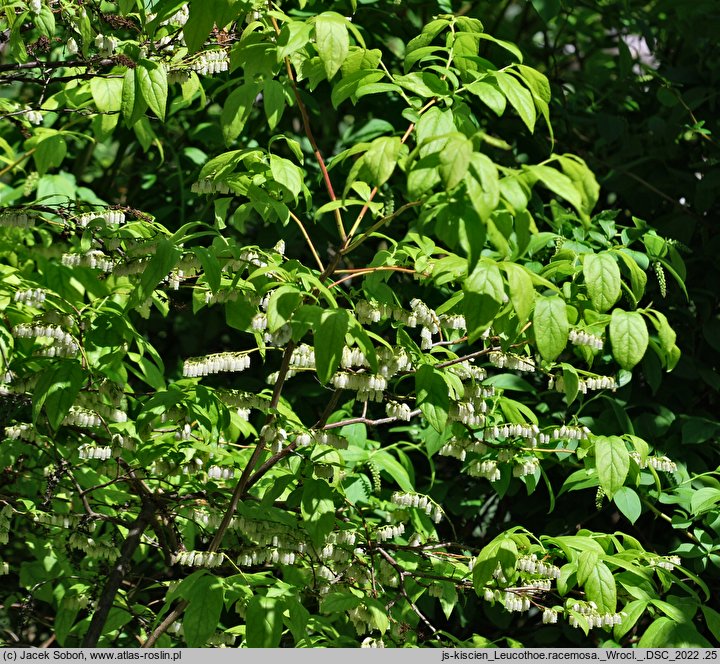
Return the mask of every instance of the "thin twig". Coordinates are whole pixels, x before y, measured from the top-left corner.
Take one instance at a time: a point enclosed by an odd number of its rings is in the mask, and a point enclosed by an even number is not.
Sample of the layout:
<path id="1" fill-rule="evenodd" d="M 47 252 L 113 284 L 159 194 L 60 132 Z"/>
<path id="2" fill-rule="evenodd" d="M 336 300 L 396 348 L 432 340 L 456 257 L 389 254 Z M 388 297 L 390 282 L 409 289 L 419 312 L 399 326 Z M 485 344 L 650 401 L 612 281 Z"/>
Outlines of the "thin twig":
<path id="1" fill-rule="evenodd" d="M 304 225 L 300 219 L 291 211 L 289 211 L 289 214 L 299 227 L 300 229 L 321 272 L 325 270 L 325 268 L 321 260 L 315 247 L 310 238 Z"/>

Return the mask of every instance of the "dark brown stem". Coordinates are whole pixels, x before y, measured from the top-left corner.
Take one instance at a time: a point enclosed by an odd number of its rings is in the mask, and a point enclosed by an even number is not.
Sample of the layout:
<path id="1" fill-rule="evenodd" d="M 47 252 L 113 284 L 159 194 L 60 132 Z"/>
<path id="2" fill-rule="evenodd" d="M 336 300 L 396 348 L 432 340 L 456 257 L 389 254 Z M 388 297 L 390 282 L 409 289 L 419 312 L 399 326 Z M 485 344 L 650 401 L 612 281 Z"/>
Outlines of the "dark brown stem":
<path id="1" fill-rule="evenodd" d="M 120 557 L 107 579 L 96 609 L 82 643 L 83 647 L 90 648 L 95 647 L 101 635 L 109 613 L 114 603 L 115 597 L 122 582 L 130 567 L 131 560 L 140 542 L 141 537 L 153 517 L 155 506 L 150 500 L 144 499 L 142 503 L 141 511 L 131 527 L 121 549 Z"/>

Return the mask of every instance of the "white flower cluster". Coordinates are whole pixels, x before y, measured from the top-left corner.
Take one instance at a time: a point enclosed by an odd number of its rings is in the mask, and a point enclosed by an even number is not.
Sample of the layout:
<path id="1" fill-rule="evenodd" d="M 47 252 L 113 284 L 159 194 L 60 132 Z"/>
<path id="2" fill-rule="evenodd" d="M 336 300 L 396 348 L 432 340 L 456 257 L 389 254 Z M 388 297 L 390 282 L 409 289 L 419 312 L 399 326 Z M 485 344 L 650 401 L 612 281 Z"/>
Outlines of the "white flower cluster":
<path id="1" fill-rule="evenodd" d="M 488 447 L 483 443 L 477 440 L 470 438 L 461 438 L 453 437 L 437 452 L 442 456 L 446 456 L 455 458 L 461 461 L 465 460 L 468 453 L 484 454 L 488 451 Z"/>
<path id="2" fill-rule="evenodd" d="M 314 349 L 310 346 L 306 344 L 299 344 L 293 351 L 290 360 L 290 367 L 294 369 L 315 369 L 315 356 Z"/>
<path id="3" fill-rule="evenodd" d="M 523 357 L 510 353 L 505 353 L 501 351 L 491 351 L 488 356 L 488 361 L 494 366 L 498 368 L 509 368 L 507 369 L 533 373 L 536 369 L 535 364 L 531 358 Z"/>
<path id="4" fill-rule="evenodd" d="M 226 195 L 232 193 L 232 191 L 226 182 L 218 181 L 217 182 L 210 178 L 205 178 L 193 183 L 191 186 L 191 193 L 208 194 L 216 193 Z"/>
<path id="5" fill-rule="evenodd" d="M 29 0 L 28 4 L 28 8 L 30 12 L 36 15 L 40 14 L 42 7 L 42 0 Z"/>
<path id="6" fill-rule="evenodd" d="M 569 340 L 572 344 L 586 346 L 598 350 L 602 350 L 604 343 L 602 338 L 582 330 L 570 330 L 568 337 Z"/>
<path id="7" fill-rule="evenodd" d="M 327 431 L 321 430 L 312 430 L 307 432 L 303 432 L 296 435 L 295 440 L 295 444 L 299 447 L 306 447 L 313 443 L 324 445 L 331 446 L 337 449 L 345 449 L 349 446 L 346 439 Z"/>
<path id="8" fill-rule="evenodd" d="M 394 492 L 391 497 L 391 502 L 399 506 L 416 508 L 424 510 L 427 515 L 436 523 L 439 523 L 443 516 L 443 512 L 441 508 L 429 498 L 425 495 L 410 493 Z"/>
<path id="9" fill-rule="evenodd" d="M 294 551 L 273 548 L 271 549 L 252 549 L 243 553 L 238 557 L 236 562 L 238 566 L 244 567 L 253 566 L 265 563 L 289 565 L 293 565 L 295 561 L 296 555 Z"/>
<path id="10" fill-rule="evenodd" d="M 381 542 L 398 537 L 404 533 L 405 527 L 403 523 L 393 525 L 387 525 L 379 527 L 376 532 L 377 542 Z"/>
<path id="11" fill-rule="evenodd" d="M 466 320 L 464 316 L 460 315 L 440 315 L 439 319 L 441 326 L 447 328 L 455 330 L 466 330 Z"/>
<path id="12" fill-rule="evenodd" d="M 385 648 L 385 645 L 382 639 L 383 638 L 377 639 L 368 636 L 363 640 L 361 644 L 361 648 Z"/>
<path id="13" fill-rule="evenodd" d="M 403 421 L 409 421 L 413 415 L 413 411 L 408 404 L 401 403 L 391 400 L 386 403 L 386 412 L 387 416 Z"/>
<path id="14" fill-rule="evenodd" d="M 482 381 L 487 377 L 487 373 L 484 368 L 477 366 L 466 360 L 465 361 L 454 364 L 447 367 L 447 371 L 451 372 L 457 376 L 463 381 Z M 472 396 L 475 398 L 487 398 L 493 396 L 495 392 L 493 386 L 483 386 L 477 385 L 472 387 Z"/>
<path id="15" fill-rule="evenodd" d="M 185 566 L 190 566 L 212 568 L 220 566 L 224 558 L 223 554 L 216 552 L 215 553 L 200 551 L 184 551 L 172 555 L 171 560 L 171 564 L 179 564 Z"/>
<path id="16" fill-rule="evenodd" d="M 34 226 L 34 219 L 24 212 L 6 211 L 0 211 L 0 226 L 23 228 L 29 228 Z"/>
<path id="17" fill-rule="evenodd" d="M 638 465 L 642 469 L 649 467 L 664 472 L 677 472 L 677 464 L 666 456 L 658 457 L 647 456 L 644 463 L 641 456 L 638 452 L 634 451 L 629 453 L 629 455 Z"/>
<path id="18" fill-rule="evenodd" d="M 108 446 L 103 446 L 83 445 L 78 449 L 80 459 L 93 459 L 108 460 L 112 455 L 112 448 Z"/>
<path id="19" fill-rule="evenodd" d="M 553 610 L 549 608 L 545 608 L 543 612 L 542 619 L 542 624 L 556 624 L 558 621 L 558 612 Z"/>
<path id="20" fill-rule="evenodd" d="M 40 111 L 34 110 L 28 110 L 25 114 L 26 119 L 32 124 L 36 126 L 42 124 L 43 120 L 43 115 Z"/>
<path id="21" fill-rule="evenodd" d="M 586 426 L 580 427 L 576 427 L 563 425 L 561 428 L 552 430 L 551 439 L 562 440 L 584 440 L 588 438 L 591 433 L 590 429 Z"/>
<path id="22" fill-rule="evenodd" d="M 5 437 L 11 440 L 23 440 L 31 442 L 36 439 L 36 433 L 33 426 L 27 423 L 21 423 L 19 424 L 5 427 Z"/>
<path id="23" fill-rule="evenodd" d="M 526 612 L 530 610 L 531 605 L 530 598 L 526 595 L 510 591 L 505 593 L 503 604 L 508 612 Z"/>
<path id="24" fill-rule="evenodd" d="M 127 422 L 127 413 L 120 408 L 127 408 L 127 400 L 122 394 L 118 397 L 110 397 L 117 402 L 115 406 L 109 405 L 100 401 L 99 394 L 87 392 L 80 392 L 73 407 L 92 411 L 104 419 L 111 422 L 120 423 Z M 97 423 L 89 426 L 100 426 L 100 422 Z M 82 424 L 79 426 L 88 426 Z"/>
<path id="25" fill-rule="evenodd" d="M 119 550 L 114 546 L 96 542 L 93 538 L 87 537 L 77 532 L 71 534 L 68 541 L 69 545 L 82 551 L 91 558 L 98 559 L 104 559 L 113 562 L 119 557 Z"/>
<path id="26" fill-rule="evenodd" d="M 90 410 L 74 407 L 73 406 L 63 420 L 63 424 L 69 426 L 90 427 L 100 427 L 102 424 L 102 419 L 98 414 Z"/>
<path id="27" fill-rule="evenodd" d="M 42 306 L 46 298 L 46 291 L 42 289 L 27 289 L 22 291 L 17 291 L 14 295 L 14 301 L 38 308 Z"/>
<path id="28" fill-rule="evenodd" d="M 229 61 L 227 53 L 223 50 L 212 50 L 201 53 L 197 59 L 189 66 L 200 75 L 211 75 L 222 72 L 228 71 L 229 67 Z"/>
<path id="29" fill-rule="evenodd" d="M 66 45 L 68 53 L 71 55 L 76 55 L 79 51 L 79 47 L 76 40 L 71 36 L 68 40 Z"/>
<path id="30" fill-rule="evenodd" d="M 332 378 L 332 382 L 335 387 L 339 389 L 348 389 L 358 391 L 384 391 L 387 387 L 387 380 L 384 376 L 362 373 L 337 372 Z"/>
<path id="31" fill-rule="evenodd" d="M 460 422 L 468 426 L 475 427 L 483 426 L 485 418 L 482 412 L 486 411 L 488 405 L 482 400 L 477 402 L 481 413 L 476 413 L 476 406 L 474 402 L 470 401 L 462 401 L 451 404 L 448 415 L 449 421 L 453 421 Z"/>
<path id="32" fill-rule="evenodd" d="M 107 209 L 99 211 L 84 213 L 78 216 L 75 220 L 77 225 L 84 228 L 88 226 L 88 224 L 97 219 L 103 219 L 107 225 L 117 226 L 125 222 L 126 217 L 124 212 L 120 210 Z"/>
<path id="33" fill-rule="evenodd" d="M 668 557 L 658 558 L 651 561 L 650 564 L 652 567 L 656 567 L 664 569 L 668 571 L 672 571 L 676 567 L 681 565 L 681 560 L 679 556 L 666 556 Z"/>
<path id="34" fill-rule="evenodd" d="M 232 479 L 234 476 L 234 469 L 227 467 L 211 466 L 207 472 L 208 478 L 213 479 Z"/>
<path id="35" fill-rule="evenodd" d="M 99 33 L 95 38 L 95 44 L 103 56 L 107 57 L 113 54 L 119 44 L 119 40 L 115 37 L 111 35 L 110 36 Z"/>
<path id="36" fill-rule="evenodd" d="M 116 266 L 116 261 L 99 250 L 91 250 L 84 254 L 74 253 L 66 253 L 62 255 L 61 260 L 62 264 L 69 267 L 89 267 L 93 269 L 98 269 L 104 272 L 113 272 Z"/>
<path id="37" fill-rule="evenodd" d="M 219 389 L 216 393 L 219 398 L 227 405 L 233 407 L 243 410 L 258 409 L 264 409 L 267 405 L 268 399 L 254 393 L 228 389 Z"/>
<path id="38" fill-rule="evenodd" d="M 52 345 L 43 349 L 42 354 L 51 357 L 66 357 L 75 356 L 79 349 L 79 345 L 74 340 L 71 334 L 59 327 L 54 325 L 39 325 L 21 324 L 13 328 L 13 335 L 17 338 L 49 338 L 55 341 Z"/>
<path id="39" fill-rule="evenodd" d="M 532 554 L 528 556 L 521 556 L 516 562 L 516 569 L 519 571 L 532 574 L 536 574 L 553 579 L 559 579 L 561 572 L 560 568 L 554 565 L 539 561 L 536 554 Z"/>
<path id="40" fill-rule="evenodd" d="M 224 303 L 230 301 L 236 301 L 238 297 L 238 291 L 234 290 L 224 289 L 214 293 L 209 290 L 205 292 L 205 304 Z"/>
<path id="41" fill-rule="evenodd" d="M 525 458 L 513 466 L 513 477 L 523 477 L 528 475 L 532 475 L 539 469 L 540 465 L 539 459 L 535 457 Z"/>
<path id="42" fill-rule="evenodd" d="M 468 467 L 466 471 L 470 476 L 485 478 L 492 482 L 500 479 L 501 475 L 500 469 L 498 467 L 497 461 L 493 460 L 478 460 L 471 463 Z"/>
<path id="43" fill-rule="evenodd" d="M 246 354 L 230 352 L 225 352 L 189 359 L 184 362 L 183 373 L 184 377 L 199 377 L 222 372 L 236 372 L 243 371 L 250 366 L 250 356 Z"/>
<path id="44" fill-rule="evenodd" d="M 501 426 L 497 424 L 491 428 L 488 427 L 484 432 L 484 440 L 493 441 L 501 438 L 506 440 L 510 438 L 523 438 L 529 446 L 535 447 L 539 444 L 547 444 L 550 440 L 550 436 L 540 432 L 539 427 L 534 424 L 510 424 L 506 423 Z"/>
<path id="45" fill-rule="evenodd" d="M 586 619 L 590 628 L 597 627 L 613 626 L 621 624 L 622 620 L 622 614 L 618 613 L 613 614 L 609 613 L 600 614 L 597 610 L 597 605 L 592 601 L 588 602 L 576 602 L 567 607 L 572 611 L 583 615 Z M 581 623 L 576 615 L 570 614 L 568 621 L 571 627 L 582 627 Z"/>
<path id="46" fill-rule="evenodd" d="M 578 391 L 583 394 L 587 394 L 588 390 L 612 389 L 614 392 L 617 386 L 614 376 L 596 376 L 590 378 L 578 380 Z M 554 389 L 559 392 L 564 392 L 565 388 L 564 379 L 562 375 L 556 376 L 550 376 L 548 383 L 548 389 Z"/>

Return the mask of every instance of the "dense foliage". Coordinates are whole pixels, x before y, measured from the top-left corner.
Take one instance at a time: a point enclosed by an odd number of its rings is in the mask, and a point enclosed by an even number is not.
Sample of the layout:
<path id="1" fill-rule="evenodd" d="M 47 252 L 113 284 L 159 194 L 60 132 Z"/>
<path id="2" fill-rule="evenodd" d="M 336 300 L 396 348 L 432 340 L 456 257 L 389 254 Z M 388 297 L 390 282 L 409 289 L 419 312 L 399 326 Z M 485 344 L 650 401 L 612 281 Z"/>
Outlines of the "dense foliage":
<path id="1" fill-rule="evenodd" d="M 4 1 L 0 143 L 0 329 L 2 612 L 4 644 L 192 646 L 713 645 L 720 639 L 720 616 L 715 605 L 720 487 L 717 476 L 717 293 L 712 287 L 717 170 L 715 105 L 718 56 L 711 1 L 682 11 L 669 2 L 452 2 L 196 0 Z"/>

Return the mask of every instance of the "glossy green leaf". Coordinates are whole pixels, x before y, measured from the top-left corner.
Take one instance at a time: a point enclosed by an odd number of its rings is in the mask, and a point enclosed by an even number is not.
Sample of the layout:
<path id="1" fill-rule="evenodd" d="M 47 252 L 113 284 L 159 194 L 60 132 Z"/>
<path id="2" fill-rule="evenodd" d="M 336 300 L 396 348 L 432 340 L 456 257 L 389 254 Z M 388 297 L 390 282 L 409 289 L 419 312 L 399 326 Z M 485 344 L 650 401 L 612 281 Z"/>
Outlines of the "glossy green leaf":
<path id="1" fill-rule="evenodd" d="M 499 268 L 494 262 L 487 260 L 481 260 L 477 265 L 470 276 L 465 280 L 463 289 L 464 293 L 463 308 L 467 326 L 469 341 L 474 342 L 491 325 L 505 298 L 504 283 Z"/>
<path id="2" fill-rule="evenodd" d="M 611 308 L 619 299 L 621 291 L 621 279 L 620 270 L 616 260 L 610 252 L 603 252 L 598 254 L 585 254 L 583 262 L 583 274 L 587 290 L 594 307 L 600 312 L 604 312 Z"/>
<path id="3" fill-rule="evenodd" d="M 349 315 L 345 309 L 333 309 L 322 313 L 319 323 L 314 330 L 314 345 L 317 375 L 323 384 L 328 382 L 339 365 L 345 343 L 345 336 L 348 330 L 349 322 Z"/>
<path id="4" fill-rule="evenodd" d="M 553 297 L 539 296 L 536 301 L 533 316 L 533 326 L 538 350 L 545 361 L 554 361 L 566 347 L 568 338 L 569 326 L 565 301 L 559 297 Z"/>
<path id="5" fill-rule="evenodd" d="M 472 572 L 473 586 L 477 595 L 482 595 L 486 585 L 493 577 L 495 571 L 499 564 L 506 577 L 510 578 L 514 570 L 518 554 L 517 545 L 512 539 L 503 534 L 496 538 L 482 549 L 475 559 Z"/>
<path id="6" fill-rule="evenodd" d="M 46 369 L 40 376 L 34 389 L 32 406 L 33 422 L 38 422 L 41 410 L 44 408 L 50 426 L 54 431 L 58 428 L 69 411 L 86 379 L 86 374 L 79 362 L 72 360 L 66 360 L 56 363 L 54 368 Z"/>
<path id="7" fill-rule="evenodd" d="M 349 50 L 349 37 L 345 18 L 333 12 L 325 12 L 317 17 L 315 23 L 315 30 L 316 40 L 315 45 L 325 70 L 328 79 L 332 78 L 340 68 Z"/>
<path id="8" fill-rule="evenodd" d="M 596 602 L 598 613 L 615 613 L 617 602 L 617 591 L 614 577 L 607 565 L 600 561 L 589 570 L 589 574 L 584 584 L 584 588 L 587 600 Z"/>
<path id="9" fill-rule="evenodd" d="M 376 187 L 380 187 L 389 179 L 396 167 L 398 158 L 403 147 L 399 137 L 381 137 L 374 140 L 363 157 L 363 172 L 367 173 L 369 183 Z"/>
<path id="10" fill-rule="evenodd" d="M 420 409 L 430 425 L 437 431 L 442 431 L 446 425 L 450 403 L 448 386 L 440 373 L 430 365 L 421 365 L 415 373 L 416 406 Z"/>
<path id="11" fill-rule="evenodd" d="M 140 60 L 135 70 L 135 75 L 137 79 L 141 93 L 148 107 L 154 112 L 156 116 L 162 120 L 164 119 L 168 92 L 167 72 L 165 67 L 161 64 L 148 60 Z"/>
<path id="12" fill-rule="evenodd" d="M 636 491 L 630 487 L 622 486 L 614 493 L 613 500 L 618 509 L 630 522 L 634 524 L 642 513 L 642 507 L 640 499 Z"/>
<path id="13" fill-rule="evenodd" d="M 622 487 L 628 472 L 630 463 L 629 453 L 626 445 L 622 438 L 615 436 L 598 436 L 593 439 L 594 443 L 596 466 L 600 484 L 608 498 L 612 499 L 615 493 Z"/>
<path id="14" fill-rule="evenodd" d="M 282 598 L 256 595 L 249 601 L 246 612 L 246 640 L 248 648 L 275 648 L 279 646 L 282 634 L 284 602 Z"/>
<path id="15" fill-rule="evenodd" d="M 187 647 L 194 648 L 203 647 L 217 628 L 222 610 L 224 593 L 221 581 L 210 574 L 206 574 L 197 579 L 190 589 L 187 595 L 189 605 L 185 612 L 183 619 L 183 628 L 184 636 Z"/>
<path id="16" fill-rule="evenodd" d="M 616 308 L 613 312 L 609 328 L 613 357 L 623 369 L 631 369 L 643 358 L 649 342 L 648 330 L 643 316 L 637 312 L 627 312 Z"/>
<path id="17" fill-rule="evenodd" d="M 511 105 L 517 112 L 521 119 L 531 132 L 534 130 L 536 119 L 536 110 L 532 95 L 529 90 L 510 74 L 499 71 L 495 73 L 495 78 L 500 89 Z"/>

